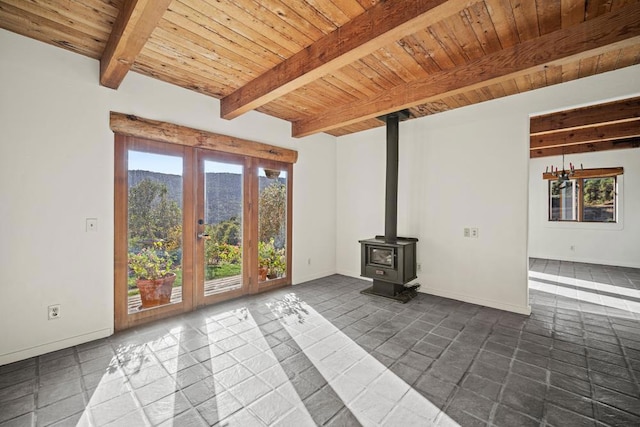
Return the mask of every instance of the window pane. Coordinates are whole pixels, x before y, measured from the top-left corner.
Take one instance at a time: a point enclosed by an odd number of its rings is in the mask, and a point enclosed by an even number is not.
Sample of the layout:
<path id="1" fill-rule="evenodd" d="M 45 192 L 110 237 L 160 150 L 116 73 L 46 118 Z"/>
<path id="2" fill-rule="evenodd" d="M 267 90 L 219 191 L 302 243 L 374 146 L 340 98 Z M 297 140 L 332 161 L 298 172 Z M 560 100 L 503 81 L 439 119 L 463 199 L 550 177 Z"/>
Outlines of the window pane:
<path id="1" fill-rule="evenodd" d="M 606 177 L 604 178 L 585 178 L 583 181 L 584 185 L 583 192 L 583 220 L 587 222 L 616 222 L 615 205 L 615 201 L 616 177 Z"/>
<path id="2" fill-rule="evenodd" d="M 549 221 L 573 221 L 577 220 L 578 190 L 575 179 L 568 181 L 549 181 L 549 192 L 550 196 L 549 201 Z"/>
<path id="3" fill-rule="evenodd" d="M 128 157 L 128 262 L 129 267 L 128 282 L 128 313 L 181 301 L 182 289 L 182 229 L 183 217 L 182 206 L 183 202 L 182 157 L 154 154 L 129 150 Z"/>
<path id="4" fill-rule="evenodd" d="M 204 233 L 209 236 L 205 239 L 204 273 L 204 295 L 207 296 L 241 288 L 242 284 L 242 220 L 243 197 L 243 165 L 229 164 L 205 160 L 204 164 L 205 170 L 205 202 Z"/>
<path id="5" fill-rule="evenodd" d="M 287 175 L 286 171 L 259 168 L 259 203 L 258 218 L 259 246 L 258 250 L 259 266 L 259 281 L 286 277 L 286 237 L 287 189 Z"/>

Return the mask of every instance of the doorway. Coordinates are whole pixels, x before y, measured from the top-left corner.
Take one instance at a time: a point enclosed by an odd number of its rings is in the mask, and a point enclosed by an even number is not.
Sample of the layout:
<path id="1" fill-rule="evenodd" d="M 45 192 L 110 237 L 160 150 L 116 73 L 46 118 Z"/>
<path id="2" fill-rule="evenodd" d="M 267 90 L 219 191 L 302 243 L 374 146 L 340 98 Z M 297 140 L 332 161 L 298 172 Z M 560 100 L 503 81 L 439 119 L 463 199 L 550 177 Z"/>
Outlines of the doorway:
<path id="1" fill-rule="evenodd" d="M 115 189 L 115 329 L 121 330 L 132 326 L 244 295 L 291 284 L 291 164 L 218 151 L 166 143 L 135 137 L 116 134 Z"/>

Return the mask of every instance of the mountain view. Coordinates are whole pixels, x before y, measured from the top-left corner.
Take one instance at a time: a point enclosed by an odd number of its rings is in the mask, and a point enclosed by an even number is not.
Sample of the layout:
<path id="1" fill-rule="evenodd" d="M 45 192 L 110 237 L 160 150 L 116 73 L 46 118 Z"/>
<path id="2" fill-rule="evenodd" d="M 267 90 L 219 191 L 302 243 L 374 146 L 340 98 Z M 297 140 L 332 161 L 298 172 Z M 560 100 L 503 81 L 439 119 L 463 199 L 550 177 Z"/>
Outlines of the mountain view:
<path id="1" fill-rule="evenodd" d="M 240 217 L 242 212 L 242 176 L 238 174 L 223 172 L 225 173 L 205 173 L 205 180 L 206 198 L 207 204 L 205 208 L 205 223 L 210 224 L 215 224 L 233 217 Z M 167 187 L 169 199 L 175 201 L 182 209 L 182 176 L 141 170 L 129 170 L 128 174 L 129 188 L 136 186 L 142 181 L 146 179 L 162 183 Z M 259 192 L 274 181 L 262 176 L 259 179 Z M 286 184 L 286 179 L 279 177 L 278 181 Z"/>

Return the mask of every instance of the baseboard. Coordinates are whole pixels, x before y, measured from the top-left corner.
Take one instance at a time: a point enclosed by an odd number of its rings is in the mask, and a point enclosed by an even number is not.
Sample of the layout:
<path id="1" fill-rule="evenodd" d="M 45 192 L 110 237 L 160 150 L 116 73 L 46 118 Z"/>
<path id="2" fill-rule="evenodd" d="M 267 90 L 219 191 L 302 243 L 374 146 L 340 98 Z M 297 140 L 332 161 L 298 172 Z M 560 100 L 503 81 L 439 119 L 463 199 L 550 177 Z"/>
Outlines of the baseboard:
<path id="1" fill-rule="evenodd" d="M 473 297 L 464 294 L 426 287 L 422 286 L 418 291 L 424 293 L 447 298 L 474 304 L 493 308 L 505 311 L 513 312 L 518 314 L 529 315 L 531 314 L 531 306 L 521 306 L 483 298 Z"/>
<path id="2" fill-rule="evenodd" d="M 621 262 L 599 259 L 595 259 L 580 257 L 570 257 L 543 255 L 537 255 L 529 253 L 529 258 L 534 258 L 552 260 L 564 261 L 582 263 L 592 264 L 613 266 L 635 268 L 640 268 L 640 263 L 626 262 Z"/>
<path id="3" fill-rule="evenodd" d="M 367 277 L 362 277 L 360 271 L 340 270 L 339 270 L 335 273 L 337 274 L 355 278 L 359 278 L 365 280 L 371 281 L 373 279 L 365 278 Z"/>
<path id="4" fill-rule="evenodd" d="M 310 281 L 318 279 L 332 275 L 337 273 L 333 270 L 329 271 L 318 273 L 313 274 L 305 276 L 297 277 L 296 277 L 293 283 L 295 285 L 301 284 Z"/>
<path id="5" fill-rule="evenodd" d="M 69 338 L 40 345 L 21 350 L 0 355 L 0 366 L 22 360 L 70 347 L 110 336 L 114 333 L 112 328 L 108 328 L 76 336 Z"/>

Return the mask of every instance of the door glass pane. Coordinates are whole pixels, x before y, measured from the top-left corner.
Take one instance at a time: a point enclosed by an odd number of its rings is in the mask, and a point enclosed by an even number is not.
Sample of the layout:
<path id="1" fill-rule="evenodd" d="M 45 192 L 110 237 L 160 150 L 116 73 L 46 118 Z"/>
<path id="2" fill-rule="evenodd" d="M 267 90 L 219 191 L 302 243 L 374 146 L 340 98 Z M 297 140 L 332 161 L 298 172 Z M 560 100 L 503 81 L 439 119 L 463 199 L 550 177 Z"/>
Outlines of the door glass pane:
<path id="1" fill-rule="evenodd" d="M 128 156 L 128 312 L 132 313 L 182 301 L 182 234 L 183 212 L 183 161 L 182 157 L 155 154 L 130 150 Z"/>
<path id="2" fill-rule="evenodd" d="M 204 295 L 207 296 L 242 288 L 242 242 L 243 180 L 243 166 L 205 160 L 204 165 L 205 172 L 204 183 L 204 233 L 205 237 L 204 248 Z"/>
<path id="3" fill-rule="evenodd" d="M 259 281 L 265 281 L 285 277 L 287 268 L 286 261 L 286 242 L 287 184 L 287 175 L 286 171 L 259 168 L 259 205 L 258 216 L 259 246 L 258 251 Z"/>

